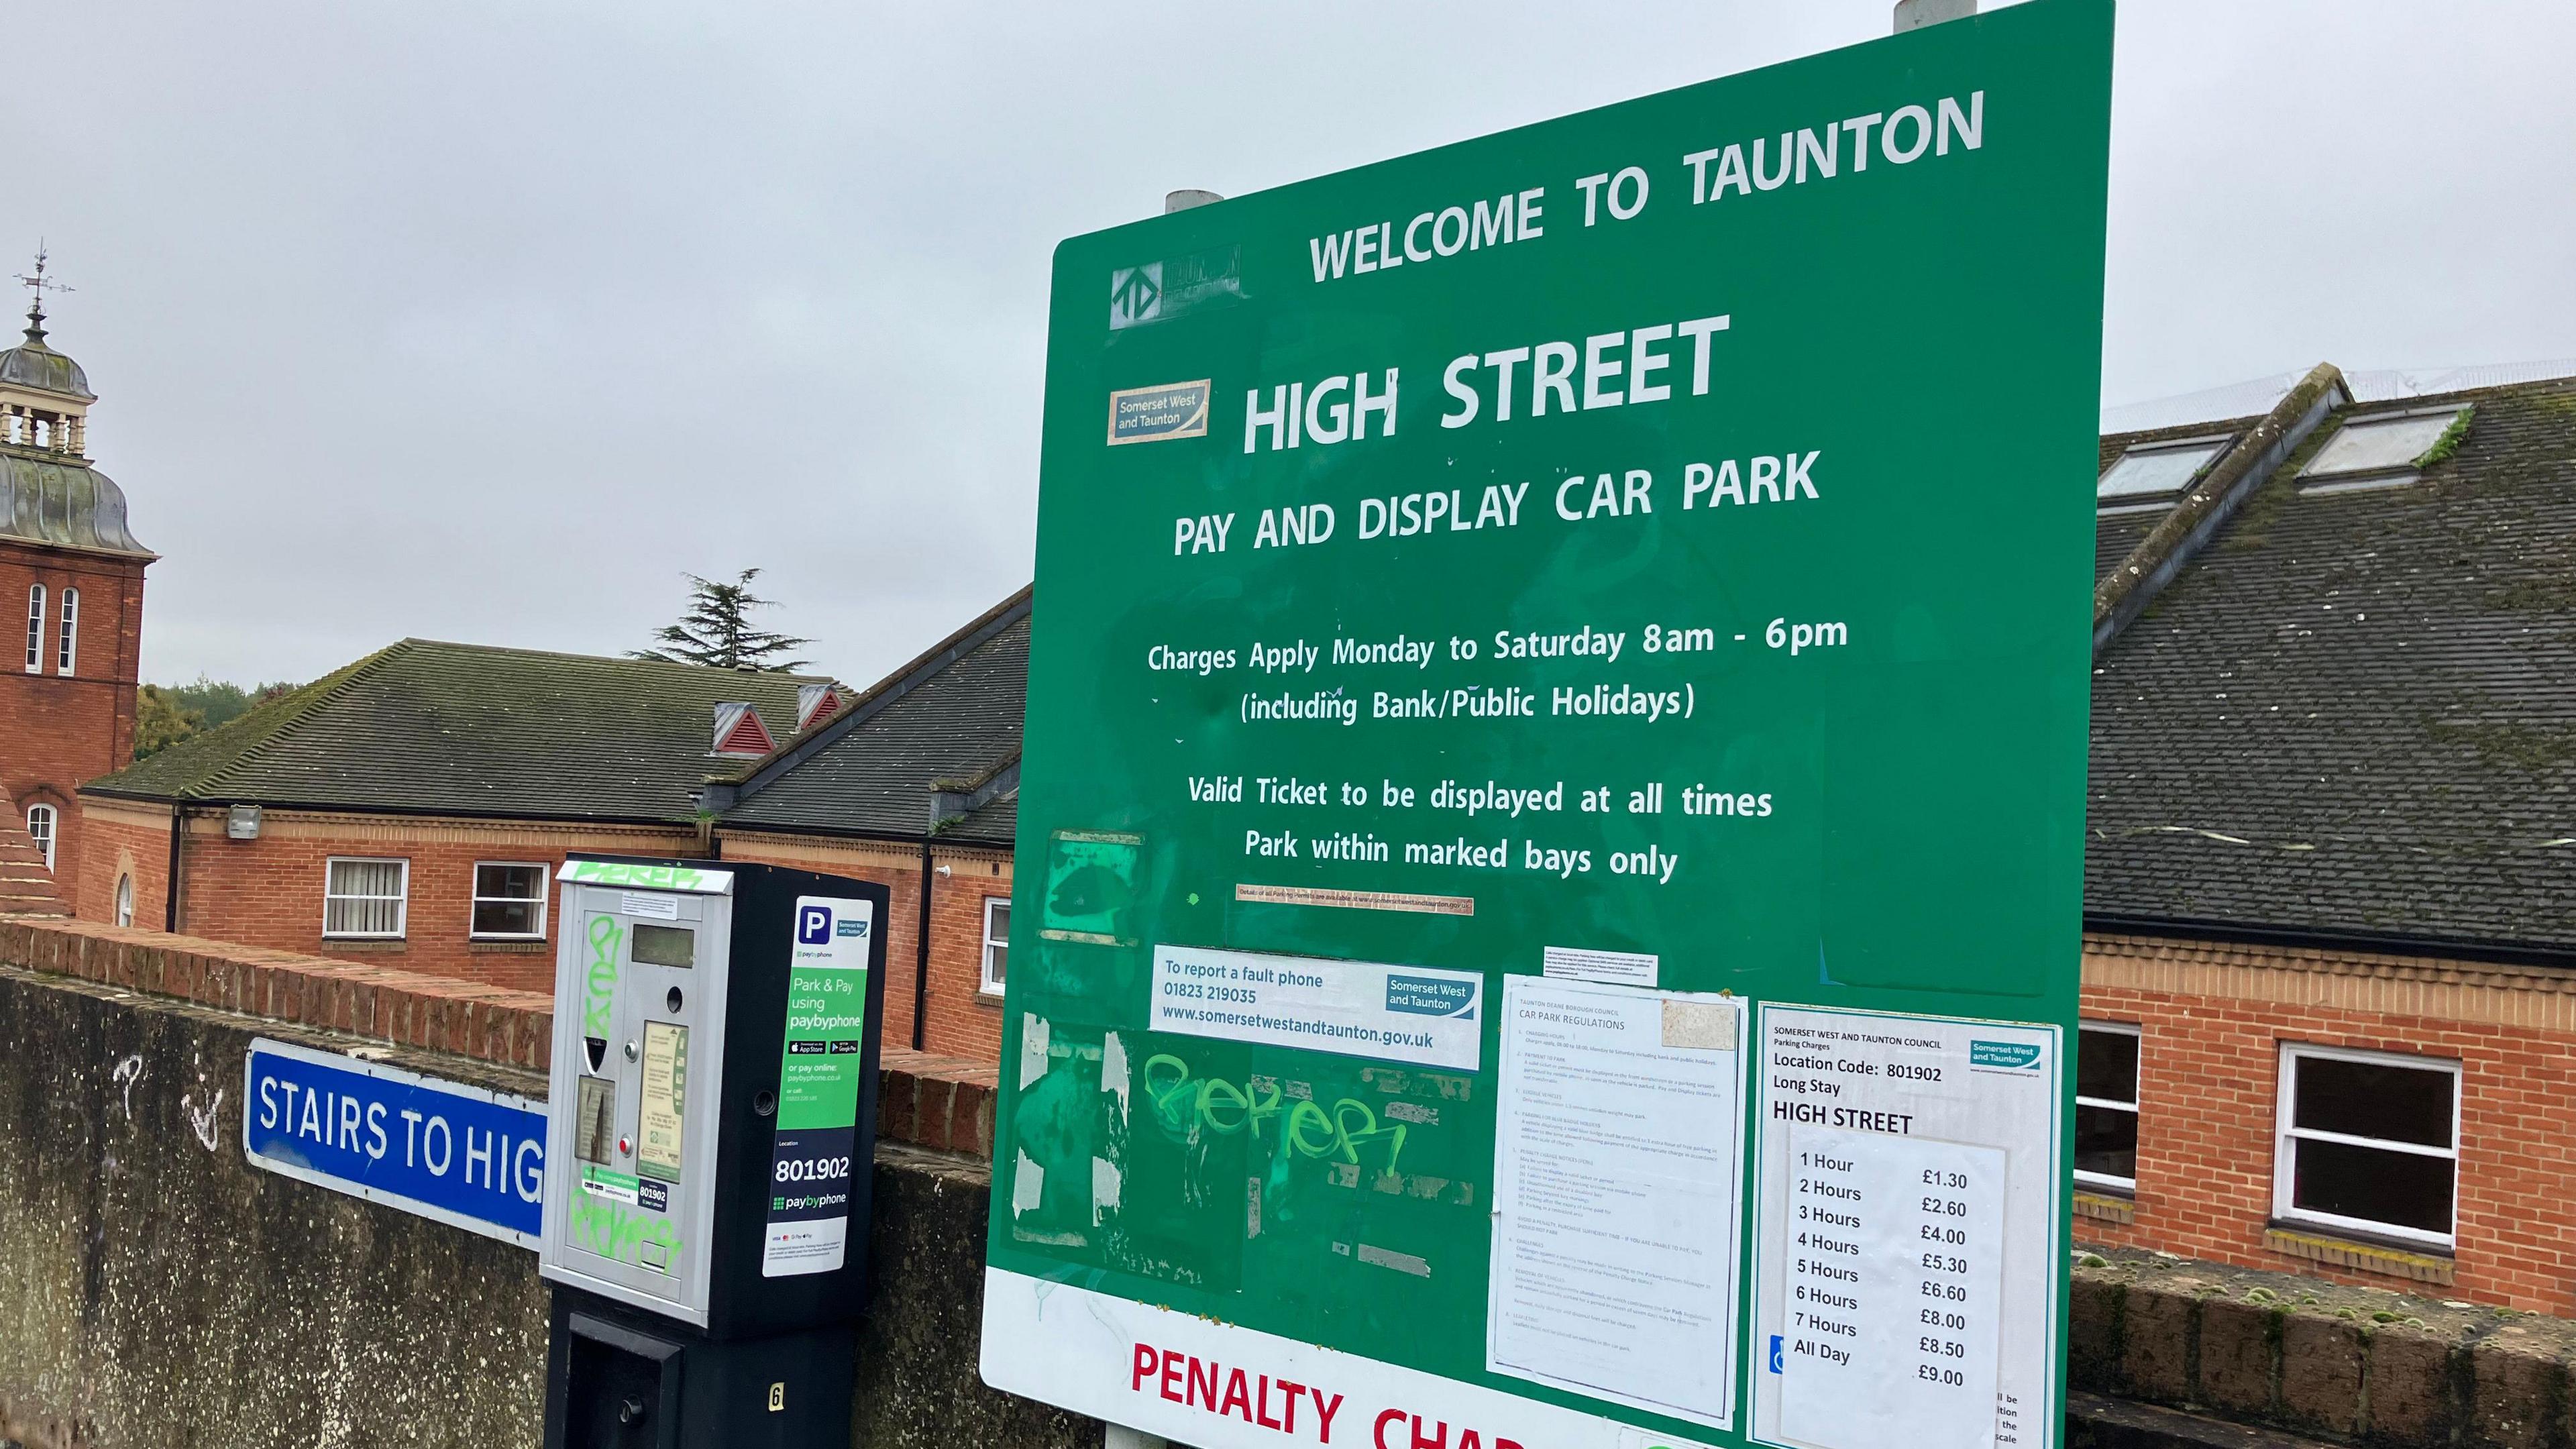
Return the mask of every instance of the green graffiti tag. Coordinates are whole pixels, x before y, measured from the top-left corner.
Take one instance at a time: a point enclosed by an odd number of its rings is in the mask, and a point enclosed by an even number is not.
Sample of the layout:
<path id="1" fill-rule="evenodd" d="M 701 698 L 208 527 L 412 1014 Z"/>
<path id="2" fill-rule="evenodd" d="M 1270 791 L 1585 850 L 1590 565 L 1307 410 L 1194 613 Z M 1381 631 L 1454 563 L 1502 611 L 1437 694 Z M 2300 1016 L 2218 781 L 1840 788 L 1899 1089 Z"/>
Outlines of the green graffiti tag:
<path id="1" fill-rule="evenodd" d="M 1193 1080 L 1189 1066 L 1179 1058 L 1160 1053 L 1144 1061 L 1143 1091 L 1162 1130 L 1177 1142 L 1202 1130 L 1226 1137 L 1249 1129 L 1258 1143 L 1264 1124 L 1275 1125 L 1279 1140 L 1299 1157 L 1359 1164 L 1361 1145 L 1387 1142 L 1386 1173 L 1396 1173 L 1408 1130 L 1404 1123 L 1381 1124 L 1367 1102 L 1344 1096 L 1328 1111 L 1310 1098 L 1283 1103 L 1283 1093 L 1276 1083 L 1268 1084 L 1266 1095 L 1258 1095 L 1218 1076 Z"/>
<path id="2" fill-rule="evenodd" d="M 664 1263 L 677 1263 L 683 1241 L 669 1219 L 658 1214 L 645 1214 L 613 1199 L 594 1196 L 575 1187 L 569 1204 L 572 1245 L 621 1263 L 640 1266 L 643 1248 L 649 1244 L 664 1250 Z"/>
<path id="3" fill-rule="evenodd" d="M 592 951 L 592 959 L 587 972 L 583 1016 L 584 1036 L 604 1038 L 610 1034 L 613 998 L 618 979 L 623 929 L 612 916 L 594 914 L 587 929 L 587 938 Z"/>

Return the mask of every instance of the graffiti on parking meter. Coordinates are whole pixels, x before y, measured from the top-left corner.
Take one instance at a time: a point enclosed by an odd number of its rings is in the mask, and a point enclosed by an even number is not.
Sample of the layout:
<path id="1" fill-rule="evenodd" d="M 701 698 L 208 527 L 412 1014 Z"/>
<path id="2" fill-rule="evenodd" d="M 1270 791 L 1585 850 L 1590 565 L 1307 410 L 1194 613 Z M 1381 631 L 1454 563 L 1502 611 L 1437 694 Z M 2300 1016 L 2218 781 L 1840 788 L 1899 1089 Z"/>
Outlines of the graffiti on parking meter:
<path id="1" fill-rule="evenodd" d="M 584 1036 L 604 1040 L 611 1034 L 612 1012 L 621 959 L 624 935 L 622 927 L 614 916 L 601 914 L 592 917 L 585 933 L 592 957 L 584 976 L 583 1018 Z"/>

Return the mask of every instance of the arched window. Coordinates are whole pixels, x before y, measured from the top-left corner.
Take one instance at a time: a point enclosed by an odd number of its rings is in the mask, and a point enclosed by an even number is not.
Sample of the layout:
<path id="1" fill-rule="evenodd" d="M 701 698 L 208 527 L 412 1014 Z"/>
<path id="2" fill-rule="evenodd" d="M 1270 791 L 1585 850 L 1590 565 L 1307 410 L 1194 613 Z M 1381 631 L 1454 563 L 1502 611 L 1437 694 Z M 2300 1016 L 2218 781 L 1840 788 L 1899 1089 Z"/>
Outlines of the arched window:
<path id="1" fill-rule="evenodd" d="M 27 833 L 43 860 L 46 868 L 50 873 L 55 867 L 57 814 L 54 806 L 43 804 L 28 806 L 26 821 Z"/>
<path id="2" fill-rule="evenodd" d="M 129 927 L 133 924 L 134 884 L 133 877 L 129 874 L 119 876 L 115 900 L 115 924 Z"/>
<path id="3" fill-rule="evenodd" d="M 60 626 L 57 657 L 57 673 L 68 676 L 75 672 L 80 594 L 78 588 L 68 587 L 63 592 L 60 611 Z"/>
<path id="4" fill-rule="evenodd" d="M 29 673 L 41 673 L 46 615 L 46 589 L 41 583 L 30 586 L 28 606 L 28 627 L 25 670 Z"/>

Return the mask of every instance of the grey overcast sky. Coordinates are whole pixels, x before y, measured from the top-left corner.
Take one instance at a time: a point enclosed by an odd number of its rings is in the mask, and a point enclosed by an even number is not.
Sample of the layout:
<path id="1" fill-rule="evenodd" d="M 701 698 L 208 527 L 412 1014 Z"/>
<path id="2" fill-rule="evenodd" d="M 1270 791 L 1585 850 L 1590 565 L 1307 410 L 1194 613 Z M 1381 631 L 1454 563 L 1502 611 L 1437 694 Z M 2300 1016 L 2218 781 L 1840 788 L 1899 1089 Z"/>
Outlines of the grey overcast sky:
<path id="1" fill-rule="evenodd" d="M 682 575 L 761 566 L 775 626 L 815 637 L 819 664 L 864 683 L 1026 580 L 1031 564 L 1046 265 L 1059 238 L 1151 213 L 1174 186 L 1235 194 L 1885 34 L 1888 0 L 1704 0 L 1700 3 L 868 4 L 87 0 L 12 7 L 0 240 L 13 272 L 42 236 L 74 293 L 55 302 L 52 340 L 83 362 L 100 394 L 91 451 L 130 494 L 136 534 L 165 555 L 149 575 L 145 678 L 307 679 L 405 634 L 591 653 L 635 648 L 681 604 Z M 2309 365 L 2416 366 L 2576 356 L 2576 9 L 2558 0 L 2129 0 L 2120 13 L 2104 400 L 2125 403 Z"/>

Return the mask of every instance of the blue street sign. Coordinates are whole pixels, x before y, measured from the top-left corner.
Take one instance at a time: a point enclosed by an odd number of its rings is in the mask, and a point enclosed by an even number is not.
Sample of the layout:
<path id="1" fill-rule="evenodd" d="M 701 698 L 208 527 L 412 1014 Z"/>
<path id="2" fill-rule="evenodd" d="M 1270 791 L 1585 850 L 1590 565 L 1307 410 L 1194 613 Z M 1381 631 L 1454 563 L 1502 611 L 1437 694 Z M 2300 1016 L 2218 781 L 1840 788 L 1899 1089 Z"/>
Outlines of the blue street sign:
<path id="1" fill-rule="evenodd" d="M 544 1103 L 433 1078 L 350 1057 L 258 1038 L 247 1053 L 243 1107 L 245 1153 L 254 1166 L 534 1249 L 541 1227 L 547 1123 Z"/>

